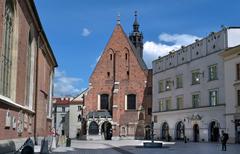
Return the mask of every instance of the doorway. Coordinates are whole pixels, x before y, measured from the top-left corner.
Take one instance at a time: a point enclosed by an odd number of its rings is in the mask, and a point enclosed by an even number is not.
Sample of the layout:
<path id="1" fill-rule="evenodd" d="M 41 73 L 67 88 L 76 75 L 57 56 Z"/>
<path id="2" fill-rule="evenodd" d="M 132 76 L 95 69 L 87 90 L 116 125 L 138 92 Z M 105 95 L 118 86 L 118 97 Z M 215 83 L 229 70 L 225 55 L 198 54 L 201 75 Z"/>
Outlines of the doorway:
<path id="1" fill-rule="evenodd" d="M 211 128 L 209 128 L 210 140 L 212 142 L 218 142 L 219 138 L 219 123 L 215 121 L 213 121 L 211 122 L 209 127 Z"/>
<path id="2" fill-rule="evenodd" d="M 176 139 L 179 140 L 184 140 L 185 132 L 185 127 L 183 122 L 181 121 L 177 123 L 176 130 Z"/>
<path id="3" fill-rule="evenodd" d="M 199 142 L 199 128 L 198 124 L 194 124 L 193 129 L 193 141 L 195 142 Z"/>
<path id="4" fill-rule="evenodd" d="M 101 132 L 104 137 L 105 140 L 111 140 L 112 136 L 112 126 L 110 122 L 106 121 L 102 124 Z"/>

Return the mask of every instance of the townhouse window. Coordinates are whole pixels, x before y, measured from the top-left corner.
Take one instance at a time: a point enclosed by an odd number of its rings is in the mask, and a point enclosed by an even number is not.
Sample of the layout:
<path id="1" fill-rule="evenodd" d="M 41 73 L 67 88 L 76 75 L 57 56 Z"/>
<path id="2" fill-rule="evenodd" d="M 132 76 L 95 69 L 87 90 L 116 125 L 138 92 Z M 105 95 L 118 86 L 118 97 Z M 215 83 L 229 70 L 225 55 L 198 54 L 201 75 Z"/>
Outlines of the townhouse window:
<path id="1" fill-rule="evenodd" d="M 192 97 L 192 107 L 195 108 L 199 107 L 200 103 L 200 94 L 193 94 Z"/>
<path id="2" fill-rule="evenodd" d="M 3 44 L 2 49 L 0 52 L 0 73 L 1 71 L 0 78 L 0 94 L 7 97 L 10 97 L 11 79 L 12 61 L 12 52 L 13 40 L 14 14 L 14 8 L 13 1 L 11 0 L 7 0 L 5 6 L 4 24 L 3 39 Z"/>
<path id="3" fill-rule="evenodd" d="M 171 110 L 171 98 L 167 98 L 166 101 L 166 111 Z"/>
<path id="4" fill-rule="evenodd" d="M 164 102 L 162 98 L 159 102 L 159 110 L 160 112 L 164 111 Z"/>
<path id="5" fill-rule="evenodd" d="M 159 86 L 158 88 L 159 90 L 158 89 L 159 93 L 160 93 L 164 91 L 164 83 L 162 79 L 160 82 L 159 80 Z"/>
<path id="6" fill-rule="evenodd" d="M 192 85 L 199 84 L 200 84 L 200 74 L 199 70 L 194 70 L 196 71 L 192 71 Z"/>
<path id="7" fill-rule="evenodd" d="M 236 80 L 240 80 L 240 63 L 238 64 L 236 64 Z"/>
<path id="8" fill-rule="evenodd" d="M 182 75 L 178 75 L 176 78 L 176 88 L 183 88 L 183 76 Z"/>
<path id="9" fill-rule="evenodd" d="M 240 106 L 240 90 L 237 90 L 237 106 Z"/>
<path id="10" fill-rule="evenodd" d="M 178 109 L 183 109 L 183 96 L 178 96 L 177 99 L 177 109 L 180 110 Z"/>
<path id="11" fill-rule="evenodd" d="M 136 95 L 134 94 L 128 94 L 127 97 L 127 110 L 135 110 L 136 108 Z"/>
<path id="12" fill-rule="evenodd" d="M 82 110 L 82 106 L 78 106 L 78 111 L 81 111 Z"/>
<path id="13" fill-rule="evenodd" d="M 216 106 L 218 101 L 218 91 L 216 90 L 210 90 L 209 93 L 209 98 L 210 106 Z"/>
<path id="14" fill-rule="evenodd" d="M 62 112 L 65 112 L 65 107 L 62 107 Z"/>
<path id="15" fill-rule="evenodd" d="M 217 65 L 212 65 L 208 67 L 209 75 L 209 81 L 216 80 L 217 80 Z"/>
<path id="16" fill-rule="evenodd" d="M 171 85 L 172 81 L 168 80 L 166 82 L 166 86 L 165 87 L 166 91 L 170 91 L 171 89 Z"/>

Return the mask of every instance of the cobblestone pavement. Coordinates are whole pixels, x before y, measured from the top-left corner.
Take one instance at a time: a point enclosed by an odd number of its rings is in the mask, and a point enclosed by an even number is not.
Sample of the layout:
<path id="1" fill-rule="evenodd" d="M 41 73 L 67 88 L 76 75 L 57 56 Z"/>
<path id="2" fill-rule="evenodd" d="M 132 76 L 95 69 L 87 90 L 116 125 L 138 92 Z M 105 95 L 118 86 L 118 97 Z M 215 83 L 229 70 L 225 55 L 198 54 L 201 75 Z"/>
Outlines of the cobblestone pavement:
<path id="1" fill-rule="evenodd" d="M 193 142 L 188 143 L 176 142 L 178 143 L 170 142 L 164 142 L 164 147 L 162 148 L 143 148 L 142 145 L 143 141 L 135 140 L 130 140 L 108 141 L 81 141 L 73 140 L 72 143 L 71 147 L 59 147 L 52 152 L 55 154 L 109 154 L 160 154 L 158 153 L 167 154 L 221 154 L 239 154 L 240 149 L 240 145 L 238 144 L 228 144 L 227 147 L 227 151 L 221 151 L 221 144 L 215 143 L 191 143 Z"/>

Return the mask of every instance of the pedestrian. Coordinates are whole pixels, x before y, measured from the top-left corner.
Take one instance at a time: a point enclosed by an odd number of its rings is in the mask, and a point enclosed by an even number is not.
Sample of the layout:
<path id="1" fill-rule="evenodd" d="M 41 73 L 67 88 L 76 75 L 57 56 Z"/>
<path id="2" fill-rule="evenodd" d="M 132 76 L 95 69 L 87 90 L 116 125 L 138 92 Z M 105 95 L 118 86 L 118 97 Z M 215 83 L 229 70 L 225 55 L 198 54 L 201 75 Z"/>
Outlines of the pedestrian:
<path id="1" fill-rule="evenodd" d="M 187 138 L 184 134 L 184 143 L 187 143 Z"/>
<path id="2" fill-rule="evenodd" d="M 226 151 L 226 145 L 228 138 L 229 138 L 227 133 L 225 133 L 222 129 L 221 143 L 222 141 L 222 151 Z"/>

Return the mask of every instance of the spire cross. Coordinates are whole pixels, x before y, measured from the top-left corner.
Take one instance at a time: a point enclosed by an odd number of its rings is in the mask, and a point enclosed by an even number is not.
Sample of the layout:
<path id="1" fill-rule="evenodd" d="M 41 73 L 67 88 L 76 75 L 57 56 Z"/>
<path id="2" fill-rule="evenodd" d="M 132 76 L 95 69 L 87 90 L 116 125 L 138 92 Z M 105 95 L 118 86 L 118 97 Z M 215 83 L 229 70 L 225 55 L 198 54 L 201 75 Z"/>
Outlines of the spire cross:
<path id="1" fill-rule="evenodd" d="M 137 16 L 137 11 L 133 12 L 135 13 L 135 19 Z"/>
<path id="2" fill-rule="evenodd" d="M 120 13 L 118 13 L 117 18 L 117 24 L 120 24 Z"/>

